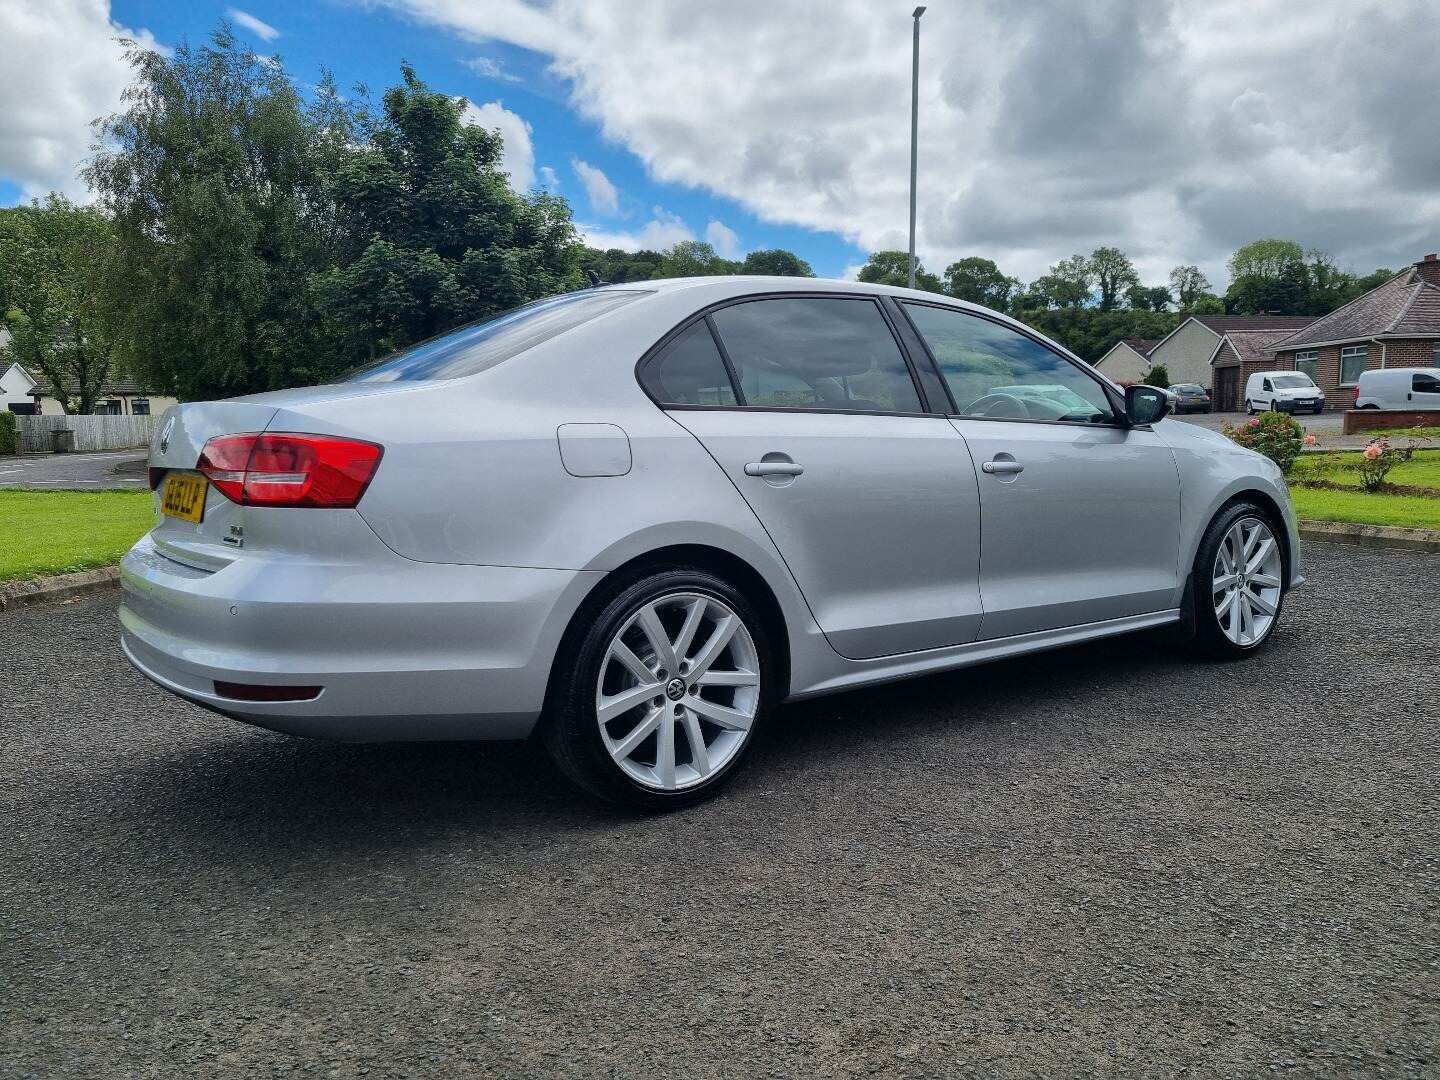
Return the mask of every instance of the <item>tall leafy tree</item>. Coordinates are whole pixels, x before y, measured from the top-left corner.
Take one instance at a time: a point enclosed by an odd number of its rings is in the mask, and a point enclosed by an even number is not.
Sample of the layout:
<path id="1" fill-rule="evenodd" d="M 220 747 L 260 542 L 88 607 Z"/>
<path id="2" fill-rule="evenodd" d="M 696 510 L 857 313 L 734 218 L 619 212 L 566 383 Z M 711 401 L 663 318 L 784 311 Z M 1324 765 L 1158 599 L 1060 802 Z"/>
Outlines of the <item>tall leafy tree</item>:
<path id="1" fill-rule="evenodd" d="M 327 79 L 309 108 L 282 67 L 238 45 L 228 25 L 222 24 L 207 46 L 177 48 L 171 56 L 130 46 L 134 79 L 124 96 L 125 111 L 98 123 L 99 149 L 85 175 L 114 224 L 118 249 L 103 294 L 112 316 L 119 364 L 144 380 L 185 397 L 213 397 L 286 386 L 323 377 L 344 362 L 311 301 L 310 275 L 335 263 L 341 237 L 327 188 L 357 134 Z"/>
<path id="2" fill-rule="evenodd" d="M 687 240 L 678 242 L 664 252 L 661 267 L 663 277 L 687 277 L 734 274 L 739 270 L 739 263 L 719 257 L 712 245 L 703 241 Z"/>
<path id="3" fill-rule="evenodd" d="M 1012 296 L 1020 290 L 1021 282 L 1002 273 L 994 261 L 981 257 L 972 256 L 960 259 L 945 268 L 945 291 L 953 297 L 1003 311 L 1008 307 Z"/>
<path id="4" fill-rule="evenodd" d="M 1116 247 L 1102 246 L 1094 250 L 1088 260 L 1089 277 L 1099 292 L 1099 308 L 1108 312 L 1117 308 L 1121 298 L 1130 287 L 1139 285 L 1139 277 L 1130 259 Z"/>
<path id="5" fill-rule="evenodd" d="M 814 277 L 814 272 L 810 264 L 790 251 L 782 249 L 768 249 L 749 252 L 742 263 L 739 272 L 746 275 Z"/>
<path id="6" fill-rule="evenodd" d="M 1132 309 L 1150 311 L 1166 311 L 1173 301 L 1170 290 L 1163 286 L 1147 287 L 1137 283 L 1127 287 L 1126 296 L 1128 306 Z"/>
<path id="7" fill-rule="evenodd" d="M 114 351 L 106 306 L 102 300 L 104 278 L 116 255 L 115 231 L 110 220 L 96 209 L 76 207 L 56 193 L 41 202 L 0 212 L 0 322 L 11 332 L 10 354 L 40 379 L 65 412 L 89 414 L 112 372 Z"/>
<path id="8" fill-rule="evenodd" d="M 574 265 L 579 246 L 566 201 L 549 193 L 517 194 L 500 168 L 503 145 L 500 133 L 462 123 L 466 102 L 429 89 L 410 66 L 403 65 L 401 84 L 385 92 L 381 116 L 360 118 L 364 144 L 352 149 L 336 169 L 331 188 L 345 241 L 339 265 L 314 274 L 310 283 L 321 309 L 333 324 L 353 327 L 352 350 L 371 356 L 581 283 Z"/>
<path id="9" fill-rule="evenodd" d="M 905 287 L 908 283 L 909 252 L 889 250 L 871 253 L 866 263 L 857 274 L 859 281 Z M 917 261 L 915 288 L 938 293 L 945 291 L 940 277 L 925 270 L 922 264 Z"/>
<path id="10" fill-rule="evenodd" d="M 1181 311 L 1190 311 L 1203 296 L 1211 295 L 1211 284 L 1197 265 L 1180 265 L 1172 269 L 1169 276 L 1172 296 Z"/>
<path id="11" fill-rule="evenodd" d="M 1084 306 L 1091 297 L 1093 282 L 1090 260 L 1084 255 L 1076 254 L 1051 266 L 1049 273 L 1035 280 L 1029 288 L 1029 298 L 1038 298 L 1044 307 L 1063 308 L 1078 308 Z"/>
<path id="12" fill-rule="evenodd" d="M 1299 245 L 1291 241 L 1276 239 L 1262 239 L 1243 246 L 1234 253 L 1227 264 L 1232 278 L 1225 297 L 1227 309 L 1240 314 L 1268 313 L 1275 314 L 1301 314 L 1308 306 L 1311 282 L 1303 251 Z"/>

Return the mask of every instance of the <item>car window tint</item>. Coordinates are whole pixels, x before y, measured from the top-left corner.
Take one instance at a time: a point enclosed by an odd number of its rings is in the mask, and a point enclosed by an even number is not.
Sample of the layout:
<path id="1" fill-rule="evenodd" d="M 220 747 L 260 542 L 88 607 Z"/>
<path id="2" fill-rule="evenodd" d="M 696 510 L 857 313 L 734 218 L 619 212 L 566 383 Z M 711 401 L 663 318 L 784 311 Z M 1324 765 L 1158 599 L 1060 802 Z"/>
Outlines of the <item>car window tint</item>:
<path id="1" fill-rule="evenodd" d="M 1093 423 L 1113 421 L 1114 413 L 1109 400 L 1098 381 L 1054 351 L 1011 328 L 957 310 L 907 303 L 905 309 L 932 351 L 962 415 L 1009 419 L 1030 419 Z"/>
<path id="2" fill-rule="evenodd" d="M 711 316 L 734 368 L 747 405 L 760 406 L 912 412 L 922 411 L 919 395 L 904 358 L 877 304 L 867 299 L 795 297 L 749 301 L 718 310 Z"/>
<path id="3" fill-rule="evenodd" d="M 642 291 L 591 291 L 570 293 L 543 299 L 442 335 L 353 370 L 340 380 L 345 382 L 442 380 L 464 377 L 492 367 L 532 347 L 648 294 Z"/>
<path id="4" fill-rule="evenodd" d="M 668 404 L 716 405 L 736 405 L 735 395 L 721 355 L 706 322 L 702 320 L 691 325 L 665 350 L 657 365 L 653 388 L 662 402 Z"/>
<path id="5" fill-rule="evenodd" d="M 1412 381 L 1412 392 L 1429 393 L 1440 393 L 1440 378 L 1426 374 L 1414 374 Z"/>

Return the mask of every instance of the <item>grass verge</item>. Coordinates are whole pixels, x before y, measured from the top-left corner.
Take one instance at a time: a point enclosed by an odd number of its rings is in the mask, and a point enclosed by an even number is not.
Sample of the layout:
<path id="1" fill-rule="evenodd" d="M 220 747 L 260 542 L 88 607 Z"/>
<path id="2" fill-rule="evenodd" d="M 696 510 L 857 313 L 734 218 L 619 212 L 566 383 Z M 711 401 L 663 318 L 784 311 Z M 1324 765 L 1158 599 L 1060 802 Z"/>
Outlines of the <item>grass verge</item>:
<path id="1" fill-rule="evenodd" d="M 91 492 L 0 490 L 0 581 L 11 581 L 113 565 L 153 524 L 153 498 L 150 492 L 118 491 Z"/>
<path id="2" fill-rule="evenodd" d="M 1440 530 L 1440 499 L 1410 496 L 1366 493 L 1357 489 L 1353 492 L 1295 486 L 1290 490 L 1300 519 Z"/>
<path id="3" fill-rule="evenodd" d="M 1296 463 L 1291 477 L 1298 480 L 1317 479 L 1359 488 L 1360 484 L 1359 475 L 1353 466 L 1361 460 L 1358 452 L 1306 453 Z M 1410 461 L 1396 466 L 1386 478 L 1389 483 L 1417 487 L 1434 488 L 1440 495 L 1440 450 L 1418 450 Z"/>

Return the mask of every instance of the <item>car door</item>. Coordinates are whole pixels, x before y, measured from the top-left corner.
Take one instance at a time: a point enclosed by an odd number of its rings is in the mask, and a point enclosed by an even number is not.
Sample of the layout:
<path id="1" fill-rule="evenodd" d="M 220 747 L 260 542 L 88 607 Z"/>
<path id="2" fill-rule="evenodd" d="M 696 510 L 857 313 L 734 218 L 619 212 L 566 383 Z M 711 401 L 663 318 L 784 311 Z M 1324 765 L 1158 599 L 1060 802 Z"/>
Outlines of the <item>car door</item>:
<path id="1" fill-rule="evenodd" d="M 928 347 L 957 406 L 952 421 L 967 443 L 977 468 L 982 518 L 980 587 L 985 615 L 978 638 L 987 640 L 1163 610 L 1175 605 L 1179 581 L 1180 491 L 1172 450 L 1152 429 L 1123 427 L 1097 377 L 1044 343 L 1004 323 L 951 307 L 908 302 L 901 305 Z"/>
<path id="2" fill-rule="evenodd" d="M 880 303 L 867 297 L 783 295 L 743 300 L 712 311 L 685 329 L 642 369 L 646 387 L 705 447 L 745 498 L 786 562 L 826 638 L 841 656 L 860 659 L 960 644 L 974 640 L 982 620 L 978 585 L 980 529 L 978 483 L 964 442 L 941 412 L 929 413 Z"/>
<path id="3" fill-rule="evenodd" d="M 1412 374 L 1410 392 L 1408 396 L 1410 407 L 1419 410 L 1440 410 L 1440 371 L 1432 373 L 1422 372 Z"/>

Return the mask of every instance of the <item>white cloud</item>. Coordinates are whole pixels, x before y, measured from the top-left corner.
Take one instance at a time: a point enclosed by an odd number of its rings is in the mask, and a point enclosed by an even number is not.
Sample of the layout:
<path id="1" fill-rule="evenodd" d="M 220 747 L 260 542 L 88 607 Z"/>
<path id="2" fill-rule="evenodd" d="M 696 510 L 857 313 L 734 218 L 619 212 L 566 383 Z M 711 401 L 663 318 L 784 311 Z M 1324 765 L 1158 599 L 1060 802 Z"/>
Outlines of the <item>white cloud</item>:
<path id="1" fill-rule="evenodd" d="M 553 193 L 559 188 L 561 183 L 554 169 L 550 166 L 540 166 L 539 171 L 542 186 L 548 191 Z"/>
<path id="2" fill-rule="evenodd" d="M 511 177 L 511 186 L 522 193 L 528 190 L 535 184 L 534 155 L 530 124 L 497 101 L 480 105 L 468 104 L 462 115 L 462 123 L 490 129 L 498 129 L 504 143 L 501 167 Z"/>
<path id="3" fill-rule="evenodd" d="M 488 57 L 480 56 L 461 61 L 463 65 L 479 76 L 494 79 L 510 82 L 519 83 L 523 81 L 520 77 L 507 71 L 499 60 Z"/>
<path id="4" fill-rule="evenodd" d="M 933 0 L 922 22 L 919 249 L 935 270 L 962 254 L 985 254 L 1014 276 L 1035 277 L 1057 258 L 1112 242 L 1131 253 L 1148 281 L 1158 282 L 1175 262 L 1197 262 L 1219 283 L 1225 257 L 1241 242 L 1278 231 L 1363 268 L 1400 264 L 1440 245 L 1440 101 L 1430 83 L 1440 35 L 1434 0 L 1254 0 L 1084 0 L 1062 5 L 1015 5 L 999 0 Z M 897 0 L 828 0 L 819 19 L 813 5 L 756 0 L 601 3 L 582 0 L 382 0 L 472 41 L 501 41 L 547 55 L 552 74 L 570 82 L 572 106 L 612 141 L 636 153 L 656 180 L 702 188 L 733 199 L 766 220 L 837 232 L 869 250 L 906 244 L 911 5 Z"/>
<path id="5" fill-rule="evenodd" d="M 17 184 L 28 199 L 56 188 L 75 198 L 87 197 L 77 170 L 88 155 L 92 138 L 91 121 L 121 109 L 121 95 L 132 74 L 116 37 L 130 38 L 146 49 L 161 49 L 147 30 L 128 28 L 111 20 L 108 0 L 52 0 L 41 5 L 20 0 L 0 0 L 0 37 L 4 53 L 0 83 L 0 176 Z"/>
<path id="6" fill-rule="evenodd" d="M 713 219 L 708 223 L 705 233 L 705 240 L 712 245 L 718 255 L 727 259 L 736 259 L 740 253 L 739 237 L 734 231 L 719 221 Z"/>
<path id="7" fill-rule="evenodd" d="M 267 43 L 281 36 L 281 32 L 273 26 L 242 10 L 230 6 L 225 12 L 226 17 L 255 35 Z"/>
<path id="8" fill-rule="evenodd" d="M 658 206 L 652 208 L 652 218 L 639 231 L 629 232 L 607 230 L 601 227 L 577 223 L 577 228 L 585 245 L 603 250 L 618 248 L 625 251 L 649 250 L 662 251 L 682 241 L 695 240 L 695 235 L 679 216 Z"/>
<path id="9" fill-rule="evenodd" d="M 619 207 L 617 189 L 601 169 L 577 158 L 572 158 L 572 167 L 585 189 L 592 211 L 598 214 L 616 215 Z"/>

